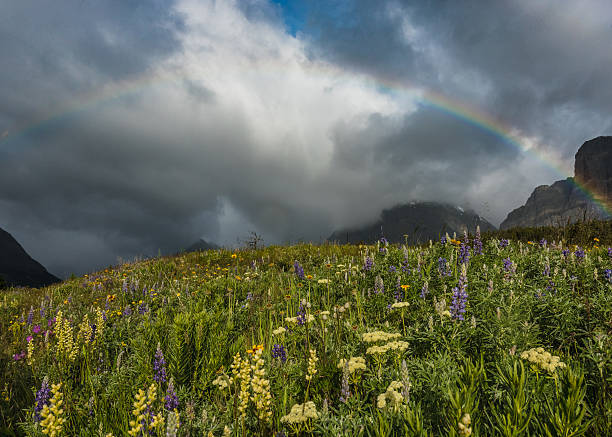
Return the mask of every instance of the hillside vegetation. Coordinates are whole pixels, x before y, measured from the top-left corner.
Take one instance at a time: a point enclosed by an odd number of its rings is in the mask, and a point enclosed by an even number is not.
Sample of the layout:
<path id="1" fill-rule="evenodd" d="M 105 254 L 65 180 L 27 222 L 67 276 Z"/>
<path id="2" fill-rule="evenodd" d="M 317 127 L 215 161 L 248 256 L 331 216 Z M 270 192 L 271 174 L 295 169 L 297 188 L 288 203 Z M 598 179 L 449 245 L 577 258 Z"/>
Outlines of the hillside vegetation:
<path id="1" fill-rule="evenodd" d="M 0 420 L 7 435 L 118 436 L 374 435 L 453 436 L 547 436 L 610 435 L 612 423 L 612 251 L 603 243 L 612 242 L 607 233 L 577 247 L 537 240 L 523 243 L 490 236 L 482 243 L 479 238 L 446 239 L 424 247 L 389 246 L 384 239 L 374 246 L 301 245 L 250 250 L 198 252 L 126 264 L 41 289 L 8 289 L 0 294 Z"/>

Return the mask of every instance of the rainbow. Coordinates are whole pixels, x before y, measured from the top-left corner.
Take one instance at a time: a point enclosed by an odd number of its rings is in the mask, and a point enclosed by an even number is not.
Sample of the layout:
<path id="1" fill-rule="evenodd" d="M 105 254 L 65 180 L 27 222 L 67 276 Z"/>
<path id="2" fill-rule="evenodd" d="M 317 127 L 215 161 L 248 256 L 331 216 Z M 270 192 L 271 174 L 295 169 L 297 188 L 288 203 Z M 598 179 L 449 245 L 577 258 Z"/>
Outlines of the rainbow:
<path id="1" fill-rule="evenodd" d="M 492 136 L 522 153 L 537 160 L 550 168 L 564 179 L 572 175 L 572 171 L 566 163 L 534 141 L 521 135 L 520 131 L 468 104 L 437 92 L 415 85 L 377 78 L 363 76 L 359 78 L 364 80 L 369 87 L 378 91 L 393 93 L 411 91 L 415 94 L 414 103 L 437 110 L 463 122 L 471 125 Z M 124 97 L 136 94 L 148 88 L 165 84 L 178 84 L 184 79 L 183 75 L 155 72 L 142 75 L 135 79 L 119 81 L 71 100 L 67 103 L 23 124 L 0 133 L 0 146 L 18 138 L 51 128 L 55 125 L 116 102 Z M 356 76 L 348 74 L 328 65 L 312 64 L 308 66 L 302 65 L 309 73 L 333 79 L 338 82 L 345 80 L 355 80 Z M 573 183 L 580 192 L 607 215 L 612 217 L 612 210 L 604 201 L 603 196 L 572 178 Z M 279 62 L 259 61 L 257 73 L 279 74 Z"/>

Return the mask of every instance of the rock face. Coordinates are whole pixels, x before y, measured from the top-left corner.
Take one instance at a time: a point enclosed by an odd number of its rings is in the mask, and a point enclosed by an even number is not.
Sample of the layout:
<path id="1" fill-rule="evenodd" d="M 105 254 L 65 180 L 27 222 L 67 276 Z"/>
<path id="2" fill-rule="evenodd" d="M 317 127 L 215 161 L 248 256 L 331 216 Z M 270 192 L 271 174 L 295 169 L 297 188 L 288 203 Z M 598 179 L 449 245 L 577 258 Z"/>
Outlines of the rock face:
<path id="1" fill-rule="evenodd" d="M 381 217 L 377 222 L 359 229 L 352 229 L 335 231 L 327 240 L 343 243 L 373 243 L 383 235 L 389 242 L 402 243 L 424 243 L 430 240 L 437 240 L 447 232 L 452 236 L 454 231 L 461 236 L 466 228 L 472 234 L 478 225 L 482 231 L 495 230 L 493 225 L 472 211 L 465 211 L 459 207 L 433 202 L 414 202 L 409 204 L 396 206 L 382 212 Z"/>
<path id="2" fill-rule="evenodd" d="M 575 180 L 597 196 L 602 200 L 609 203 L 612 199 L 612 136 L 605 136 L 596 138 L 592 140 L 585 142 L 575 155 Z"/>
<path id="3" fill-rule="evenodd" d="M 575 155 L 575 177 L 555 182 L 551 186 L 544 185 L 537 187 L 530 196 L 525 205 L 513 210 L 501 224 L 499 229 L 505 229 L 516 227 L 556 226 L 575 222 L 580 220 L 611 219 L 610 214 L 597 203 L 593 201 L 592 194 L 600 202 L 612 205 L 612 137 L 606 136 L 593 139 L 584 143 Z"/>
<path id="4" fill-rule="evenodd" d="M 51 274 L 40 264 L 29 256 L 18 242 L 6 231 L 0 229 L 0 275 L 7 285 L 18 286 L 41 287 L 60 281 L 58 278 Z"/>

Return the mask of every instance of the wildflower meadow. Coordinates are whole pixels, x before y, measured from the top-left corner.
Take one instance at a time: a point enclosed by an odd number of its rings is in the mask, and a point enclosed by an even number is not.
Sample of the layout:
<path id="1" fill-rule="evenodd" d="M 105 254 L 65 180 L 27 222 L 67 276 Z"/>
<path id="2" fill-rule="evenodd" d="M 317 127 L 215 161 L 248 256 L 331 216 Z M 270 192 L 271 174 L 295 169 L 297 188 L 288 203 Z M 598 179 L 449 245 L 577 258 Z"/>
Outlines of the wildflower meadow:
<path id="1" fill-rule="evenodd" d="M 479 235 L 447 236 L 427 245 L 410 247 L 390 244 L 383 238 L 375 245 L 303 245 L 187 253 L 120 265 L 41 289 L 10 288 L 0 292 L 0 434 L 12 436 L 395 436 L 612 436 L 612 250 L 597 238 L 581 248 L 559 241 L 515 241 L 492 237 L 483 241 Z"/>

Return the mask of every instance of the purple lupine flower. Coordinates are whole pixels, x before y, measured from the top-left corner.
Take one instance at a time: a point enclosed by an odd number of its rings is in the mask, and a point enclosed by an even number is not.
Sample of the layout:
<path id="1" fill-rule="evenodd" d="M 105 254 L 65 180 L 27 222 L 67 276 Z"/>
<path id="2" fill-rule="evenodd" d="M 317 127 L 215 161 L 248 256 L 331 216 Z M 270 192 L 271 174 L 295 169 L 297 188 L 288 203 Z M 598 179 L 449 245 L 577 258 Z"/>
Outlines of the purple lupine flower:
<path id="1" fill-rule="evenodd" d="M 562 255 L 565 257 L 563 258 L 567 258 L 570 252 L 568 249 L 564 249 L 563 251 L 562 249 Z"/>
<path id="2" fill-rule="evenodd" d="M 394 297 L 396 301 L 400 301 L 403 300 L 403 294 L 401 288 L 401 281 L 399 275 L 397 278 L 396 284 L 396 288 L 394 293 Z"/>
<path id="3" fill-rule="evenodd" d="M 575 256 L 578 261 L 580 261 L 584 259 L 585 257 L 585 252 L 581 247 L 577 247 L 576 251 L 574 253 Z"/>
<path id="4" fill-rule="evenodd" d="M 607 250 L 609 258 L 612 259 L 612 248 L 610 247 L 609 246 Z"/>
<path id="5" fill-rule="evenodd" d="M 480 229 L 478 225 L 477 227 L 476 231 L 476 235 L 473 242 L 473 247 L 474 255 L 481 255 L 483 252 L 483 247 L 481 239 Z"/>
<path id="6" fill-rule="evenodd" d="M 365 258 L 363 269 L 365 271 L 371 271 L 371 270 L 373 267 L 373 259 L 369 256 Z"/>
<path id="7" fill-rule="evenodd" d="M 608 281 L 608 282 L 612 283 L 612 270 L 610 269 L 606 269 L 604 272 L 605 277 Z"/>
<path id="8" fill-rule="evenodd" d="M 465 243 L 461 243 L 460 247 L 459 256 L 459 260 L 460 264 L 467 264 L 469 260 L 470 255 L 469 248 Z"/>
<path id="9" fill-rule="evenodd" d="M 383 255 L 387 254 L 388 250 L 387 248 L 388 244 L 388 241 L 383 235 L 379 240 L 381 246 L 379 249 L 379 253 Z"/>
<path id="10" fill-rule="evenodd" d="M 177 396 L 174 387 L 173 380 L 171 379 L 168 385 L 167 392 L 165 398 L 165 407 L 167 411 L 172 411 L 176 409 L 178 409 L 179 404 Z"/>
<path id="11" fill-rule="evenodd" d="M 34 419 L 35 422 L 40 422 L 41 418 L 41 413 L 43 409 L 44 405 L 50 405 L 50 388 L 48 382 L 48 378 L 46 375 L 42 382 L 41 387 L 37 392 L 35 400 Z"/>
<path id="12" fill-rule="evenodd" d="M 543 272 L 543 276 L 549 277 L 550 275 L 550 265 L 548 264 L 546 264 Z"/>
<path id="13" fill-rule="evenodd" d="M 429 291 L 428 288 L 428 282 L 425 282 L 423 286 L 421 291 L 420 296 L 424 300 Z"/>
<path id="14" fill-rule="evenodd" d="M 138 308 L 138 312 L 140 315 L 144 315 L 148 310 L 148 305 L 145 303 L 141 303 Z"/>
<path id="15" fill-rule="evenodd" d="M 503 267 L 505 272 L 509 272 L 511 271 L 513 267 L 513 262 L 509 259 L 511 258 L 507 258 L 503 260 Z"/>
<path id="16" fill-rule="evenodd" d="M 447 259 L 442 257 L 441 256 L 438 260 L 438 266 L 439 274 L 442 276 L 450 276 L 452 273 L 448 267 L 447 269 Z"/>
<path id="17" fill-rule="evenodd" d="M 395 266 L 391 265 L 388 270 L 390 271 L 388 272 L 395 273 L 397 269 L 396 268 Z"/>
<path id="18" fill-rule="evenodd" d="M 469 245 L 469 239 L 467 229 L 464 229 L 464 237 L 463 241 L 465 245 Z"/>
<path id="19" fill-rule="evenodd" d="M 374 288 L 374 292 L 378 294 L 379 293 L 383 293 L 384 291 L 384 283 L 382 278 L 378 275 L 377 275 L 375 279 Z"/>
<path id="20" fill-rule="evenodd" d="M 128 316 L 132 314 L 132 311 L 129 305 L 127 305 L 124 310 L 123 313 L 124 316 Z"/>
<path id="21" fill-rule="evenodd" d="M 463 321 L 465 317 L 463 316 L 466 311 L 466 307 L 468 296 L 466 290 L 467 282 L 467 278 L 462 274 L 459 278 L 458 287 L 453 287 L 453 295 L 452 302 L 449 308 L 452 317 Z"/>
<path id="22" fill-rule="evenodd" d="M 541 247 L 545 248 L 547 244 L 547 240 L 543 238 L 539 241 L 540 248 Z"/>
<path id="23" fill-rule="evenodd" d="M 304 325 L 306 321 L 306 311 L 302 303 L 300 303 L 299 309 L 298 309 L 296 317 L 298 326 L 299 325 Z"/>
<path id="24" fill-rule="evenodd" d="M 409 262 L 406 260 L 402 262 L 401 268 L 403 272 L 409 273 L 410 269 L 409 266 Z"/>
<path id="25" fill-rule="evenodd" d="M 158 343 L 156 352 L 154 358 L 154 363 L 153 367 L 154 375 L 154 380 L 160 384 L 166 382 L 166 370 L 165 366 L 166 362 L 165 361 L 164 356 L 159 343 Z"/>
<path id="26" fill-rule="evenodd" d="M 45 316 L 45 309 L 44 302 L 41 302 L 41 306 L 39 312 L 40 316 L 43 317 Z"/>
<path id="27" fill-rule="evenodd" d="M 349 382 L 349 367 L 348 360 L 346 360 L 343 370 L 340 396 L 339 400 L 345 404 L 351 396 Z"/>
<path id="28" fill-rule="evenodd" d="M 303 267 L 301 266 L 297 260 L 296 260 L 294 264 L 294 270 L 296 275 L 300 280 L 304 280 L 305 276 Z"/>
<path id="29" fill-rule="evenodd" d="M 27 325 L 31 325 L 33 321 L 34 310 L 32 306 L 31 306 L 28 314 L 27 321 Z"/>
<path id="30" fill-rule="evenodd" d="M 127 294 L 128 292 L 128 287 L 127 280 L 125 279 L 123 280 L 122 289 L 122 293 Z"/>
<path id="31" fill-rule="evenodd" d="M 508 246 L 509 244 L 509 240 L 507 239 L 502 239 L 499 243 L 499 248 L 502 249 Z"/>
<path id="32" fill-rule="evenodd" d="M 442 236 L 440 239 L 440 243 L 443 245 L 446 245 L 447 241 L 447 240 L 446 236 Z"/>
<path id="33" fill-rule="evenodd" d="M 550 280 L 546 287 L 546 290 L 550 293 L 554 292 L 555 293 L 557 292 L 555 284 L 552 280 Z"/>
<path id="34" fill-rule="evenodd" d="M 283 364 L 286 362 L 287 358 L 286 350 L 283 345 L 278 344 L 274 344 L 273 348 L 272 349 L 272 357 L 274 358 L 278 358 Z"/>

